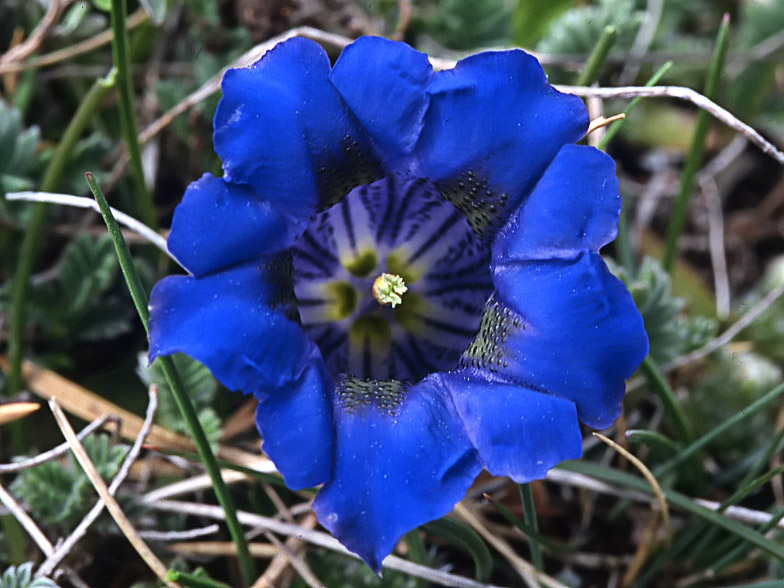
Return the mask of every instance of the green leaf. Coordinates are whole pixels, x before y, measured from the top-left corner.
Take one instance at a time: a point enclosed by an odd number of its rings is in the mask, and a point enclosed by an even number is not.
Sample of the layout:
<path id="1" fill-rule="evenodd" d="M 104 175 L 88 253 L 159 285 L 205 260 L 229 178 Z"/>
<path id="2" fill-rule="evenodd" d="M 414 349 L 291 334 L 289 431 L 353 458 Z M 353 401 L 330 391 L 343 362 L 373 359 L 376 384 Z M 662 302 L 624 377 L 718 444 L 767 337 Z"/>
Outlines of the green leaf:
<path id="1" fill-rule="evenodd" d="M 92 0 L 94 6 L 99 10 L 105 12 L 111 12 L 111 0 Z"/>
<path id="2" fill-rule="evenodd" d="M 97 294 L 109 288 L 116 275 L 117 267 L 111 240 L 107 234 L 95 240 L 82 232 L 66 249 L 61 263 L 59 279 L 69 312 L 80 312 L 89 307 Z"/>
<path id="3" fill-rule="evenodd" d="M 220 437 L 222 424 L 218 415 L 211 407 L 217 388 L 217 382 L 208 369 L 198 362 L 183 354 L 176 354 L 172 356 L 185 390 L 191 399 L 197 411 L 197 417 L 211 445 L 215 444 Z M 147 365 L 147 357 L 143 354 L 138 355 L 137 372 L 146 386 L 154 383 L 158 386 L 159 396 L 158 418 L 160 423 L 173 431 L 188 434 L 187 427 L 183 420 L 160 364 Z"/>
<path id="4" fill-rule="evenodd" d="M 0 588 L 60 588 L 53 581 L 47 578 L 42 578 L 32 579 L 32 562 L 27 562 L 17 567 L 12 566 L 5 570 L 0 578 Z"/>
<path id="5" fill-rule="evenodd" d="M 40 139 L 40 132 L 36 126 L 25 130 L 22 125 L 22 115 L 19 110 L 8 105 L 0 99 L 0 187 L 3 193 L 17 189 L 26 189 L 35 184 L 28 172 L 36 161 L 35 153 Z"/>
<path id="6" fill-rule="evenodd" d="M 471 49 L 483 46 L 503 44 L 507 40 L 511 17 L 510 5 L 504 0 L 485 0 L 481 2 L 474 0 L 438 0 L 436 9 L 430 17 L 422 21 L 423 32 L 448 48 L 457 49 Z"/>
<path id="7" fill-rule="evenodd" d="M 539 0 L 518 0 L 513 16 L 513 32 L 512 39 L 514 44 L 524 47 L 533 47 L 545 36 L 555 20 L 575 4 L 575 0 L 550 0 L 546 3 Z"/>
<path id="8" fill-rule="evenodd" d="M 567 11 L 550 26 L 549 34 L 537 44 L 537 49 L 547 53 L 558 54 L 587 55 L 596 45 L 607 26 L 614 27 L 617 33 L 617 47 L 628 49 L 632 44 L 645 12 L 636 9 L 634 0 L 599 0 L 597 3 Z"/>

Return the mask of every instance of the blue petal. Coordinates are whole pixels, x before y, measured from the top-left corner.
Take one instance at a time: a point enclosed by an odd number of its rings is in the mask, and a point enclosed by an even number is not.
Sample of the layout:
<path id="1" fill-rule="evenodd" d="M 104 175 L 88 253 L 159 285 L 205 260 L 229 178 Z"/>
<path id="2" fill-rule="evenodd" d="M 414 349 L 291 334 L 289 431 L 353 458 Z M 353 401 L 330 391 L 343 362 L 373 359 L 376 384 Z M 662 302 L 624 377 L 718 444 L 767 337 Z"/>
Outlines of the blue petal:
<path id="1" fill-rule="evenodd" d="M 330 378 L 320 361 L 305 368 L 298 380 L 273 391 L 256 393 L 259 400 L 257 410 L 256 423 L 263 440 L 263 450 L 273 461 L 288 487 L 294 490 L 315 486 L 325 482 L 331 477 L 334 450 L 332 410 L 328 394 Z"/>
<path id="2" fill-rule="evenodd" d="M 429 102 L 425 91 L 432 75 L 432 68 L 426 55 L 416 51 L 406 44 L 375 37 L 362 37 L 344 49 L 334 67 L 330 78 L 351 110 L 386 156 L 409 154 L 422 128 L 422 118 Z"/>
<path id="3" fill-rule="evenodd" d="M 494 260 L 501 261 L 506 259 L 525 260 L 559 258 L 573 258 L 582 251 L 597 251 L 616 237 L 621 203 L 614 163 L 610 157 L 594 148 L 580 145 L 565 145 L 560 151 L 514 217 L 497 238 L 494 248 Z"/>
<path id="4" fill-rule="evenodd" d="M 579 418 L 592 427 L 603 428 L 611 424 L 620 413 L 626 378 L 630 376 L 648 352 L 648 343 L 641 317 L 624 285 L 610 273 L 598 253 L 585 252 L 571 260 L 555 259 L 547 261 L 512 262 L 494 267 L 493 278 L 501 304 L 507 305 L 505 323 L 507 330 L 502 338 L 499 374 L 533 388 L 573 401 L 577 406 Z"/>
<path id="5" fill-rule="evenodd" d="M 283 210 L 304 219 L 339 200 L 354 186 L 377 179 L 381 173 L 365 134 L 352 118 L 329 79 L 330 64 L 326 53 L 314 42 L 299 37 L 279 44 L 250 68 L 228 70 L 222 81 L 223 95 L 215 115 L 214 147 L 222 160 L 225 174 L 230 181 L 253 184 L 263 196 Z"/>
<path id="6" fill-rule="evenodd" d="M 152 290 L 150 302 L 150 362 L 159 356 L 182 352 L 205 364 L 222 384 L 228 388 L 249 393 L 299 380 L 306 365 L 321 361 L 320 352 L 296 324 L 287 318 L 285 287 L 271 269 L 272 262 L 259 265 L 246 265 L 198 278 L 186 276 L 169 276 L 158 282 Z"/>
<path id="7" fill-rule="evenodd" d="M 549 86 L 540 65 L 533 57 L 519 50 L 503 52 L 486 52 L 464 59 L 453 69 L 436 73 L 429 88 L 430 104 L 425 116 L 423 129 L 413 154 L 416 160 L 418 175 L 434 180 L 447 198 L 470 217 L 471 210 L 477 208 L 494 219 L 483 221 L 492 225 L 505 221 L 542 174 L 564 144 L 579 140 L 587 129 L 588 117 L 582 101 L 577 97 L 560 93 Z"/>
<path id="8" fill-rule="evenodd" d="M 206 173 L 203 177 L 189 185 L 181 203 L 176 207 L 168 240 L 169 249 L 185 268 L 197 277 L 227 267 L 254 259 L 260 259 L 286 247 L 294 240 L 294 224 L 266 201 L 259 198 L 249 187 L 230 183 Z"/>
<path id="9" fill-rule="evenodd" d="M 431 380 L 424 380 L 406 392 L 401 405 L 394 411 L 371 404 L 354 405 L 350 409 L 336 399 L 336 454 L 332 480 L 320 491 L 313 505 L 320 523 L 349 549 L 357 554 L 376 572 L 380 571 L 381 562 L 406 532 L 426 522 L 444 516 L 462 498 L 481 468 L 470 440 L 466 437 L 453 405 L 439 384 Z"/>
<path id="10" fill-rule="evenodd" d="M 519 386 L 471 378 L 457 372 L 443 376 L 467 432 L 477 450 L 486 469 L 493 475 L 511 477 L 517 484 L 544 478 L 549 470 L 562 461 L 579 458 L 582 453 L 582 439 L 575 404 L 571 401 L 541 393 Z"/>

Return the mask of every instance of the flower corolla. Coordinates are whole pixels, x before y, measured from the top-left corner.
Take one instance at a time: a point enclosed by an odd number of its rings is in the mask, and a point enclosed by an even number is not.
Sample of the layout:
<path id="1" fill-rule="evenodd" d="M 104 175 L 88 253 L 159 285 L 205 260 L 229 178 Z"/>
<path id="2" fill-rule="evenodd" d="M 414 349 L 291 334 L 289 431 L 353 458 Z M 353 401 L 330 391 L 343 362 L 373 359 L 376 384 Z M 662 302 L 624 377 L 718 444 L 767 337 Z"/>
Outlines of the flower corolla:
<path id="1" fill-rule="evenodd" d="M 581 99 L 552 89 L 536 59 L 520 50 L 482 53 L 463 59 L 452 69 L 434 72 L 426 56 L 401 43 L 364 36 L 344 49 L 334 66 L 316 43 L 298 38 L 281 43 L 251 67 L 227 71 L 215 120 L 214 144 L 223 164 L 223 177 L 206 174 L 189 186 L 174 215 L 168 245 L 189 275 L 165 277 L 151 295 L 150 359 L 182 351 L 206 365 L 223 385 L 258 398 L 257 423 L 266 451 L 291 489 L 323 485 L 312 505 L 320 523 L 375 570 L 407 531 L 450 512 L 482 469 L 521 483 L 544 477 L 556 463 L 581 456 L 580 421 L 596 429 L 608 426 L 619 414 L 626 381 L 648 351 L 642 320 L 624 286 L 609 271 L 597 251 L 616 237 L 621 200 L 611 158 L 594 148 L 574 144 L 585 135 L 589 120 Z M 389 304 L 373 294 L 380 275 Z"/>

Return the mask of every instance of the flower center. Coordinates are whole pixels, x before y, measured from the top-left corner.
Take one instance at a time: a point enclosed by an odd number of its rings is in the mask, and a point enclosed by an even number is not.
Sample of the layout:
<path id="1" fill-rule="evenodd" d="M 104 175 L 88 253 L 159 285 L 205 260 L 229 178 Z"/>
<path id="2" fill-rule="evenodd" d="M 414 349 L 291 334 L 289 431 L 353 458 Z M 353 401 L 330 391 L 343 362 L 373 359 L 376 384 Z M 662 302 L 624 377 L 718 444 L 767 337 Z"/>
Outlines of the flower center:
<path id="1" fill-rule="evenodd" d="M 310 338 L 318 345 L 332 374 L 375 380 L 417 381 L 431 372 L 453 369 L 477 332 L 485 303 L 493 291 L 489 268 L 490 248 L 477 237 L 461 211 L 443 197 L 430 182 L 420 179 L 404 179 L 393 175 L 353 189 L 343 200 L 315 216 L 293 246 L 294 287 L 301 324 Z"/>
<path id="2" fill-rule="evenodd" d="M 393 309 L 402 302 L 401 296 L 408 290 L 402 278 L 394 274 L 383 273 L 373 282 L 372 289 L 372 293 L 375 299 L 382 305 L 390 305 Z"/>

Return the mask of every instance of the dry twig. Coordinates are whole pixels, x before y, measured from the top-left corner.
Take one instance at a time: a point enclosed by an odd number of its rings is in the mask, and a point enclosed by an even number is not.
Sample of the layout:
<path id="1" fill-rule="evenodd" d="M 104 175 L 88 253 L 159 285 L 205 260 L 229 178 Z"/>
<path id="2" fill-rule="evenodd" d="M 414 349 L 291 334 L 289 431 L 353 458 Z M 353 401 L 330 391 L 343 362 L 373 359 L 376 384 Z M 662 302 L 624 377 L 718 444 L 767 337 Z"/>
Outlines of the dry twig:
<path id="1" fill-rule="evenodd" d="M 105 505 L 103 500 L 99 499 L 96 503 L 68 537 L 64 541 L 60 542 L 55 550 L 39 568 L 36 573 L 36 577 L 49 576 L 65 556 L 70 552 L 73 547 L 84 535 L 89 527 L 97 518 L 103 510 Z M 120 468 L 108 488 L 108 493 L 113 496 L 127 476 L 132 465 L 135 461 L 150 430 L 157 406 L 157 390 L 155 386 L 151 386 L 149 390 L 149 400 L 145 419 L 137 437 L 124 459 Z M 80 442 L 87 428 L 76 437 Z M 103 417 L 94 422 L 99 422 L 109 417 Z M 66 442 L 66 449 L 70 448 L 70 444 Z"/>
<path id="2" fill-rule="evenodd" d="M 66 439 L 68 440 L 77 459 L 120 529 L 148 566 L 168 588 L 179 588 L 178 584 L 171 581 L 167 578 L 167 569 L 141 538 L 116 501 L 110 494 L 106 485 L 81 444 L 62 410 L 55 399 L 50 399 L 49 404 L 56 421 Z"/>
<path id="3" fill-rule="evenodd" d="M 327 533 L 306 529 L 296 524 L 288 523 L 245 511 L 238 511 L 238 518 L 241 524 L 254 527 L 259 527 L 280 535 L 297 537 L 311 544 L 321 547 L 358 559 L 356 555 L 350 552 L 335 539 Z M 386 557 L 382 564 L 384 568 L 400 571 L 409 575 L 421 578 L 440 585 L 452 588 L 501 588 L 497 586 L 480 582 L 411 562 L 393 555 Z M 189 514 L 222 521 L 225 515 L 219 506 L 176 501 L 159 501 L 146 504 L 151 509 Z"/>
<path id="4" fill-rule="evenodd" d="M 51 543 L 32 519 L 16 501 L 5 489 L 0 483 L 0 501 L 9 511 L 27 532 L 44 554 L 50 556 L 54 549 Z"/>
<path id="5" fill-rule="evenodd" d="M 9 473 L 14 473 L 40 465 L 56 458 L 68 452 L 70 447 L 66 441 L 60 445 L 50 450 L 31 458 L 8 464 L 0 464 L 0 474 Z M 106 421 L 111 419 L 109 415 L 105 415 L 88 424 L 77 436 L 80 441 L 103 425 Z"/>

